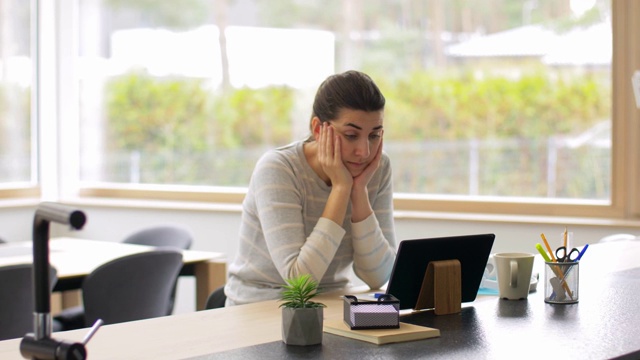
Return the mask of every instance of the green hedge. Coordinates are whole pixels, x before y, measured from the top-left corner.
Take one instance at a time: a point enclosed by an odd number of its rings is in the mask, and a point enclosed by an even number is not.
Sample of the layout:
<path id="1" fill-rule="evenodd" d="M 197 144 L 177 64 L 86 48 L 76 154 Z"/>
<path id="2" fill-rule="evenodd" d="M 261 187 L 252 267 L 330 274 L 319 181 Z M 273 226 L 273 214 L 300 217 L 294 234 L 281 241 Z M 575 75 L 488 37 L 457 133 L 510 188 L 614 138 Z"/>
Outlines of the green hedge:
<path id="1" fill-rule="evenodd" d="M 547 196 L 547 146 L 550 138 L 565 135 L 575 135 L 610 117 L 610 77 L 596 73 L 577 76 L 558 73 L 531 72 L 515 79 L 504 76 L 489 76 L 475 80 L 470 72 L 459 75 L 427 72 L 417 72 L 393 82 L 377 81 L 388 100 L 385 115 L 385 147 L 394 161 L 394 179 L 397 191 L 412 192 L 466 194 L 471 182 L 478 182 L 478 195 L 516 195 Z M 140 72 L 112 79 L 107 85 L 108 132 L 111 158 L 106 181 L 131 182 L 129 161 L 132 153 L 140 154 L 139 173 L 135 178 L 144 183 L 199 184 L 229 186 L 247 185 L 255 161 L 266 150 L 292 141 L 293 115 L 295 90 L 279 86 L 257 89 L 241 88 L 222 93 L 208 89 L 208 84 L 201 80 L 178 78 L 154 78 Z M 577 149 L 574 154 L 562 154 L 563 167 L 559 169 L 556 196 L 607 198 L 609 189 L 608 177 L 610 163 L 605 150 Z M 469 174 L 469 150 L 475 140 L 480 140 L 481 174 Z M 491 138 L 503 145 L 492 146 Z M 583 158 L 571 158 L 582 153 Z"/>
<path id="2" fill-rule="evenodd" d="M 385 138 L 404 140 L 445 139 L 534 138 L 573 133 L 584 131 L 599 121 L 610 118 L 611 110 L 610 78 L 606 77 L 604 82 L 598 74 L 574 76 L 553 80 L 546 74 L 540 73 L 526 74 L 515 80 L 504 77 L 493 76 L 475 80 L 470 73 L 457 76 L 444 76 L 428 72 L 417 72 L 407 78 L 382 86 L 388 101 L 385 117 Z"/>

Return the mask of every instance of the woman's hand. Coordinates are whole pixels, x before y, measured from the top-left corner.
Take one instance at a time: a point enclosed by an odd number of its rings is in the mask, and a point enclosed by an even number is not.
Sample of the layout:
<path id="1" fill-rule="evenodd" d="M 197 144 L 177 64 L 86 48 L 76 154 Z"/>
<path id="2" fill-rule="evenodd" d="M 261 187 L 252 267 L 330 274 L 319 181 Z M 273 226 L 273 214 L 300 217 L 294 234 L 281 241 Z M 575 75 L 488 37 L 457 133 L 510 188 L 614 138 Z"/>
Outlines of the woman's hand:
<path id="1" fill-rule="evenodd" d="M 352 222 L 356 223 L 364 220 L 373 213 L 369 199 L 367 186 L 380 164 L 383 145 L 382 140 L 378 147 L 376 154 L 373 159 L 363 171 L 363 172 L 353 179 L 353 184 L 350 197 L 351 198 L 352 210 L 351 218 Z"/>
<path id="2" fill-rule="evenodd" d="M 383 145 L 383 141 L 381 140 L 375 155 L 373 159 L 361 173 L 357 177 L 353 178 L 354 183 L 353 184 L 352 192 L 358 192 L 356 191 L 366 190 L 367 186 L 380 164 L 381 157 Z"/>
<path id="3" fill-rule="evenodd" d="M 317 158 L 324 172 L 330 179 L 332 187 L 338 187 L 343 186 L 351 190 L 353 183 L 353 179 L 350 173 L 342 161 L 341 152 L 341 146 L 340 137 L 336 135 L 333 127 L 326 122 L 323 124 L 319 133 Z"/>

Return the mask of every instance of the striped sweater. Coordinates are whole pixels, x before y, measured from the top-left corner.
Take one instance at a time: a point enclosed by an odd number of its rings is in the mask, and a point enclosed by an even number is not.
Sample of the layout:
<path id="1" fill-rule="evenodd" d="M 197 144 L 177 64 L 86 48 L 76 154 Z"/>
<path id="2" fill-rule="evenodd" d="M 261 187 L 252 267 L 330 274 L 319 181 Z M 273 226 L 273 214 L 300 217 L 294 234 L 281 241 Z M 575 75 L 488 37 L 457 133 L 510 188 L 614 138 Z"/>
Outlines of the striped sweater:
<path id="1" fill-rule="evenodd" d="M 239 247 L 236 258 L 229 266 L 226 286 L 227 306 L 279 298 L 284 279 L 303 274 L 310 274 L 320 282 L 320 287 L 326 291 L 348 285 L 350 265 L 357 277 L 373 289 L 383 286 L 388 280 L 395 257 L 395 238 L 393 220 L 391 168 L 389 158 L 383 153 L 380 166 L 368 184 L 369 199 L 375 213 L 359 223 L 351 223 L 351 206 L 347 211 L 343 224 L 338 224 L 321 216 L 332 187 L 323 182 L 307 162 L 303 150 L 304 141 L 298 141 L 287 146 L 270 151 L 263 155 L 255 167 L 244 203 L 239 234 Z"/>

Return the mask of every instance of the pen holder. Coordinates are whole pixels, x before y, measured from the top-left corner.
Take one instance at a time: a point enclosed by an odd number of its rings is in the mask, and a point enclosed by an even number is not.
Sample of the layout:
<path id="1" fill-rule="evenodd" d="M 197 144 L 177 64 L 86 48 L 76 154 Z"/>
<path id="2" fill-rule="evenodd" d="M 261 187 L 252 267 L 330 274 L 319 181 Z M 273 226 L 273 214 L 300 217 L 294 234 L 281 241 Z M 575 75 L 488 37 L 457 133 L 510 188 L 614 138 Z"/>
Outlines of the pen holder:
<path id="1" fill-rule="evenodd" d="M 553 304 L 568 304 L 577 303 L 579 299 L 579 261 L 574 262 L 545 262 L 545 302 Z"/>
<path id="2" fill-rule="evenodd" d="M 399 311 L 400 303 L 398 299 L 390 295 L 384 294 L 376 301 L 361 301 L 352 295 L 344 295 L 344 321 L 352 330 L 373 329 L 386 329 L 399 328 Z"/>

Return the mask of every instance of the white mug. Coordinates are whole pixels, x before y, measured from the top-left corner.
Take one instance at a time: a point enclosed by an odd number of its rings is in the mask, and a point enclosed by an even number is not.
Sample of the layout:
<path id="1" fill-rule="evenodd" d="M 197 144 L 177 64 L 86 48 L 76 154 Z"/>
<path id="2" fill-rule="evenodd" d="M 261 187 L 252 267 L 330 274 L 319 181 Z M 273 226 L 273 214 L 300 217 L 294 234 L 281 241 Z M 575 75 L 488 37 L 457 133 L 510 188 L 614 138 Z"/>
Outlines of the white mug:
<path id="1" fill-rule="evenodd" d="M 534 263 L 534 255 L 529 253 L 499 253 L 494 255 L 495 265 L 496 263 L 499 297 L 510 300 L 515 300 L 526 299 L 529 293 L 531 277 Z"/>

